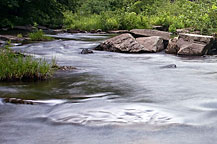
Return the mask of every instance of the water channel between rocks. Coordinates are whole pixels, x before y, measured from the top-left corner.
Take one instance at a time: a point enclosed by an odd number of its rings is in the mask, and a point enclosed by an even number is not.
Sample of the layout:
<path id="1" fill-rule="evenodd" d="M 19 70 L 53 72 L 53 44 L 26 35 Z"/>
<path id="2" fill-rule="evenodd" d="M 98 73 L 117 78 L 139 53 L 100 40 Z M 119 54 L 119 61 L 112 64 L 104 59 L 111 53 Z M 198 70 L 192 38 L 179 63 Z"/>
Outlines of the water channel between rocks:
<path id="1" fill-rule="evenodd" d="M 167 144 L 214 144 L 217 140 L 217 65 L 216 56 L 196 57 L 179 57 L 163 53 L 151 54 L 126 54 L 98 51 L 94 51 L 94 54 L 82 55 L 80 53 L 83 48 L 95 48 L 101 41 L 110 37 L 109 35 L 89 34 L 61 34 L 57 37 L 64 37 L 72 40 L 59 40 L 29 44 L 13 48 L 14 50 L 32 54 L 36 57 L 50 60 L 54 57 L 59 65 L 75 66 L 78 69 L 66 72 L 57 72 L 51 80 L 40 82 L 30 82 L 0 83 L 0 98 L 11 97 L 33 100 L 39 103 L 35 105 L 22 105 L 6 104 L 0 101 L 0 144 L 86 144 Z M 176 63 L 177 68 L 168 68 L 163 66 Z"/>

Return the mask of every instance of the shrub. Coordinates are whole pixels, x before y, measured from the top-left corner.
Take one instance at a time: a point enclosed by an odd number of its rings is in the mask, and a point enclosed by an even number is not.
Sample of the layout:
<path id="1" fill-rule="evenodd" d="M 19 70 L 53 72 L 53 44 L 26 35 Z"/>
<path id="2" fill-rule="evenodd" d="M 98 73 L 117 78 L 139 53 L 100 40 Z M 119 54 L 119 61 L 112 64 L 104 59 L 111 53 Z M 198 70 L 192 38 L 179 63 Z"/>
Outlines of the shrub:
<path id="1" fill-rule="evenodd" d="M 176 27 L 173 23 L 171 26 L 170 24 L 169 31 L 170 32 L 175 33 L 176 31 Z"/>

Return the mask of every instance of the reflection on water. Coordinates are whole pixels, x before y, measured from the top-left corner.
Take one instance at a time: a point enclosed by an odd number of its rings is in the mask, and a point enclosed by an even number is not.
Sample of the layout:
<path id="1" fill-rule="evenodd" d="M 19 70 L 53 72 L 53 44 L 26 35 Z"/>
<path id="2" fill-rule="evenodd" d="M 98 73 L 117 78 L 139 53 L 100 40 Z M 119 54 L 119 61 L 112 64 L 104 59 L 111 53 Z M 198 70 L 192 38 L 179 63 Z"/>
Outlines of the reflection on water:
<path id="1" fill-rule="evenodd" d="M 63 34 L 57 36 L 72 39 L 67 41 L 60 40 L 30 44 L 18 47 L 14 47 L 15 50 L 33 54 L 37 57 L 45 57 L 48 61 L 55 57 L 59 65 L 77 66 L 77 70 L 68 72 L 58 72 L 53 79 L 41 82 L 34 82 L 0 83 L 1 98 L 12 97 L 32 100 L 37 104 L 33 105 L 23 105 L 5 104 L 0 101 L 0 143 L 10 144 L 37 143 L 49 144 L 53 143 L 62 144 L 74 143 L 79 144 L 87 143 L 94 144 L 100 143 L 111 144 L 121 143 L 132 144 L 163 144 L 189 144 L 214 144 L 217 140 L 217 128 L 216 124 L 217 104 L 217 75 L 216 56 L 196 57 L 179 57 L 162 53 L 156 54 L 126 54 L 97 51 L 90 55 L 81 55 L 80 53 L 82 48 L 93 48 L 98 45 L 100 41 L 107 38 L 107 35 L 83 34 Z M 164 67 L 171 64 L 175 64 L 178 68 L 170 68 Z"/>

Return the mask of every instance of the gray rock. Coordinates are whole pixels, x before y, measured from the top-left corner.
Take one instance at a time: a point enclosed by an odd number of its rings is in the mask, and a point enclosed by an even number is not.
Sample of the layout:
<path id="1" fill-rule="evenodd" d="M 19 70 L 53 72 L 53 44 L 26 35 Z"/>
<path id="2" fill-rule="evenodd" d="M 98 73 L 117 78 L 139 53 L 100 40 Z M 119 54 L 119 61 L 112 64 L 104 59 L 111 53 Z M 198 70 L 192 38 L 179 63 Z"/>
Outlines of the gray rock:
<path id="1" fill-rule="evenodd" d="M 130 33 L 136 36 L 137 37 L 146 37 L 155 36 L 159 36 L 164 40 L 169 41 L 171 34 L 171 33 L 163 31 L 154 30 L 148 29 L 132 29 L 134 30 L 130 30 Z"/>
<path id="2" fill-rule="evenodd" d="M 208 36 L 193 34 L 187 34 L 181 33 L 178 39 L 176 38 L 170 40 L 169 43 L 168 48 L 167 46 L 166 52 L 169 53 L 181 55 L 188 56 L 201 56 L 207 54 L 212 48 L 215 41 L 215 38 L 212 36 Z"/>
<path id="3" fill-rule="evenodd" d="M 24 104 L 33 105 L 34 104 L 33 101 L 28 100 L 24 100 L 15 98 L 7 98 L 3 99 L 3 102 L 6 103 L 19 104 Z"/>
<path id="4" fill-rule="evenodd" d="M 167 47 L 165 51 L 166 53 L 171 54 L 177 54 L 180 48 L 177 46 L 178 37 L 177 37 L 170 39 Z"/>
<path id="5" fill-rule="evenodd" d="M 164 45 L 163 40 L 161 37 L 157 36 L 154 36 L 150 37 L 144 37 L 136 38 L 136 40 L 137 42 L 145 47 L 147 52 L 159 52 L 163 50 L 164 49 Z"/>
<path id="6" fill-rule="evenodd" d="M 212 41 L 213 43 L 214 37 L 212 36 L 200 35 L 196 34 L 192 34 L 180 33 L 179 35 L 179 39 L 183 39 L 185 41 L 193 43 L 197 43 L 210 44 Z"/>
<path id="7" fill-rule="evenodd" d="M 170 65 L 163 66 L 160 68 L 176 68 L 178 67 L 174 64 L 170 64 Z"/>
<path id="8" fill-rule="evenodd" d="M 190 43 L 192 44 L 184 45 L 182 46 L 178 52 L 178 55 L 195 56 L 201 56 L 205 54 L 207 54 L 208 47 L 205 46 L 207 45 L 195 43 Z"/>
<path id="9" fill-rule="evenodd" d="M 118 34 L 129 33 L 129 31 L 127 30 L 116 30 L 112 31 L 108 31 L 108 33 L 114 34 Z"/>
<path id="10" fill-rule="evenodd" d="M 113 52 L 120 52 L 131 53 L 148 52 L 146 48 L 142 45 L 138 43 L 134 37 L 130 34 L 126 33 L 127 34 L 122 34 L 120 35 L 107 40 L 102 43 L 97 47 L 96 46 L 95 50 L 101 50 Z"/>
<path id="11" fill-rule="evenodd" d="M 9 35 L 0 35 L 0 40 L 6 41 L 10 41 L 16 43 L 22 43 L 22 42 L 30 40 L 30 38 L 22 37 L 24 38 L 19 38 L 15 36 Z"/>
<path id="12" fill-rule="evenodd" d="M 92 54 L 94 52 L 92 50 L 88 49 L 82 49 L 81 54 Z"/>
<path id="13" fill-rule="evenodd" d="M 207 54 L 208 52 L 212 47 L 214 43 L 215 38 L 213 36 L 209 36 L 193 34 L 180 34 L 179 37 L 179 39 L 177 43 L 178 47 L 180 48 L 177 54 L 179 55 L 194 56 L 201 56 Z M 184 42 L 181 42 L 182 41 Z"/>

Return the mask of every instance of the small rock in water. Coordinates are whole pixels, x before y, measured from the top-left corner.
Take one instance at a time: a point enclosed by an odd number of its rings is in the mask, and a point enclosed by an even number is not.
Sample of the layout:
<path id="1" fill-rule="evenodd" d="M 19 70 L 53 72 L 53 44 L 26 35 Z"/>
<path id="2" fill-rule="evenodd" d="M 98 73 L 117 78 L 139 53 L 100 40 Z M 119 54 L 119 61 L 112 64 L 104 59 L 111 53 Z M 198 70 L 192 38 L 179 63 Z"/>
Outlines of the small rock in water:
<path id="1" fill-rule="evenodd" d="M 178 67 L 174 64 L 170 64 L 170 65 L 163 66 L 160 68 L 176 68 Z"/>
<path id="2" fill-rule="evenodd" d="M 92 50 L 88 49 L 82 49 L 81 54 L 92 54 L 94 52 Z"/>
<path id="3" fill-rule="evenodd" d="M 76 69 L 75 67 L 69 66 L 57 66 L 56 68 L 59 70 L 64 71 L 68 71 Z M 54 66 L 54 68 L 55 68 L 55 67 Z"/>
<path id="4" fill-rule="evenodd" d="M 28 100 L 24 100 L 15 98 L 6 98 L 2 100 L 4 101 L 3 102 L 7 103 L 20 104 L 24 104 L 33 105 L 33 102 Z"/>

